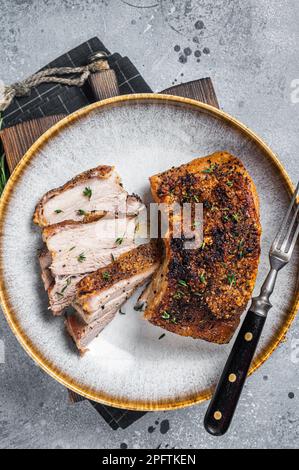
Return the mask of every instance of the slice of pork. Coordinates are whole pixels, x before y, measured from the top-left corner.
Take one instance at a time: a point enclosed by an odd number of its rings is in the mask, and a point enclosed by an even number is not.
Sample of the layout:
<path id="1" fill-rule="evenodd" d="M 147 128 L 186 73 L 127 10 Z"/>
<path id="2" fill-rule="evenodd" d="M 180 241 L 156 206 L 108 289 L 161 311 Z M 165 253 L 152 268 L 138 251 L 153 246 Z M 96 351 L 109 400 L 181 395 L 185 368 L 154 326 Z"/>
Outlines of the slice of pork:
<path id="1" fill-rule="evenodd" d="M 108 266 L 97 271 L 83 278 L 77 286 L 75 299 L 72 305 L 77 311 L 84 322 L 88 324 L 105 315 L 110 309 L 112 305 L 125 295 L 127 295 L 148 280 L 159 267 L 161 253 L 158 244 L 153 241 L 147 244 L 141 245 L 131 251 L 124 254 Z"/>
<path id="2" fill-rule="evenodd" d="M 66 318 L 65 325 L 69 334 L 73 339 L 80 353 L 86 352 L 88 346 L 92 340 L 96 338 L 103 329 L 112 321 L 119 310 L 121 306 L 132 294 L 134 290 L 133 289 L 125 294 L 123 294 L 116 300 L 111 304 L 109 309 L 107 309 L 105 315 L 103 315 L 98 319 L 91 323 L 87 324 L 80 318 L 75 314 L 71 315 Z"/>
<path id="3" fill-rule="evenodd" d="M 92 222 L 64 222 L 44 228 L 43 233 L 43 239 L 52 258 L 52 262 L 50 268 L 53 276 L 77 275 L 92 272 L 110 263 L 112 259 L 116 258 L 135 247 L 135 240 L 136 218 L 132 217 L 114 218 L 108 215 Z"/>
<path id="4" fill-rule="evenodd" d="M 86 274 L 75 276 L 53 276 L 50 269 L 49 270 L 52 260 L 51 255 L 45 246 L 41 251 L 39 255 L 39 260 L 41 271 L 41 275 L 45 289 L 48 295 L 49 303 L 49 308 L 55 316 L 61 315 L 66 307 L 70 305 L 74 299 L 76 291 L 76 285 Z"/>
<path id="5" fill-rule="evenodd" d="M 137 206 L 141 204 L 137 198 L 129 196 L 120 183 L 120 179 L 114 167 L 103 165 L 80 174 L 64 185 L 45 194 L 37 205 L 35 211 L 33 219 L 34 223 L 42 227 L 59 223 L 68 220 L 82 221 L 86 215 L 94 212 L 99 213 L 103 212 L 120 213 L 124 214 L 129 213 L 135 213 Z"/>

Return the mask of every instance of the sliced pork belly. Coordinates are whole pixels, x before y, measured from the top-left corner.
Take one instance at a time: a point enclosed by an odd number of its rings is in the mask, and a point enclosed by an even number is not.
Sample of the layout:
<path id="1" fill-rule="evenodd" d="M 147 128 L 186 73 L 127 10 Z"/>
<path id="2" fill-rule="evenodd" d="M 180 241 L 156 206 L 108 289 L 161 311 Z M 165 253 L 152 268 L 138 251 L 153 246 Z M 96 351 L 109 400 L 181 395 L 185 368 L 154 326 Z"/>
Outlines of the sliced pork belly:
<path id="1" fill-rule="evenodd" d="M 88 324 L 106 315 L 115 303 L 119 303 L 120 299 L 127 296 L 139 286 L 148 280 L 158 268 L 160 261 L 161 254 L 159 246 L 155 241 L 142 245 L 123 255 L 109 265 L 83 278 L 78 284 L 76 290 L 76 296 L 72 305 L 77 311 L 82 318 L 84 322 Z"/>
<path id="2" fill-rule="evenodd" d="M 67 221 L 44 228 L 43 233 L 43 239 L 52 258 L 52 262 L 50 268 L 53 276 L 60 276 L 86 274 L 94 271 L 110 263 L 112 259 L 115 259 L 125 252 L 135 248 L 135 239 L 136 217 L 125 217 L 116 219 L 107 215 L 92 222 L 77 222 Z"/>
<path id="3" fill-rule="evenodd" d="M 120 306 L 133 294 L 134 290 L 133 289 L 121 295 L 111 304 L 109 309 L 106 309 L 105 314 L 91 323 L 87 324 L 80 318 L 75 314 L 67 317 L 65 323 L 68 332 L 73 339 L 78 349 L 82 353 L 84 353 L 89 343 L 98 336 L 101 331 L 111 322 L 119 310 Z"/>
<path id="4" fill-rule="evenodd" d="M 45 289 L 47 292 L 54 282 L 54 279 L 51 272 L 50 267 L 52 262 L 52 258 L 51 255 L 46 246 L 45 245 L 41 251 L 40 249 L 39 255 L 38 257 L 41 270 L 41 274 L 42 280 L 44 284 Z"/>
<path id="5" fill-rule="evenodd" d="M 94 212 L 99 213 L 104 212 L 119 213 L 123 213 L 138 211 L 138 199 L 130 197 L 120 183 L 120 179 L 114 167 L 103 165 L 80 174 L 64 185 L 45 194 L 37 205 L 35 211 L 33 219 L 34 223 L 42 227 L 59 223 L 68 220 L 82 221 L 86 215 Z"/>
<path id="6" fill-rule="evenodd" d="M 41 271 L 41 275 L 49 300 L 49 307 L 55 316 L 63 314 L 64 309 L 70 305 L 74 299 L 76 291 L 76 285 L 85 275 L 85 274 L 74 276 L 53 276 L 50 269 L 52 259 L 50 254 L 46 247 L 39 253 L 39 260 Z"/>
<path id="7" fill-rule="evenodd" d="M 84 277 L 84 273 L 83 275 L 71 276 L 55 276 L 54 282 L 48 290 L 49 303 L 49 307 L 55 316 L 61 315 L 65 309 L 72 303 L 75 297 L 76 291 L 76 286 L 80 280 Z"/>

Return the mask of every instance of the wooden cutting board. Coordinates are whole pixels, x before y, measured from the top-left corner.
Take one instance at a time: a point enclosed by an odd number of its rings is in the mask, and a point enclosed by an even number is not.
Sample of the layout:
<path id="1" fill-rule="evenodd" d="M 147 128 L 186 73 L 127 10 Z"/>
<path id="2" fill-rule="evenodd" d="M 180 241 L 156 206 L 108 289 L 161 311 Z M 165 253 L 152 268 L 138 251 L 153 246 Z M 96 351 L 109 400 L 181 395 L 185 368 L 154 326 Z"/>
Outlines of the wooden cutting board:
<path id="1" fill-rule="evenodd" d="M 25 153 L 40 136 L 56 123 L 64 117 L 64 115 L 55 115 L 31 120 L 3 130 L 0 134 L 4 148 L 9 171 L 12 172 Z M 206 78 L 174 86 L 164 90 L 161 93 L 190 98 L 209 104 L 215 107 L 219 108 L 218 102 L 212 82 L 210 78 Z M 114 96 L 118 95 L 116 86 L 110 87 L 106 94 L 103 94 L 103 88 L 106 84 L 98 81 L 93 83 L 93 91 L 100 101 L 104 97 L 109 97 L 106 95 Z M 106 77 L 101 77 L 102 80 Z"/>

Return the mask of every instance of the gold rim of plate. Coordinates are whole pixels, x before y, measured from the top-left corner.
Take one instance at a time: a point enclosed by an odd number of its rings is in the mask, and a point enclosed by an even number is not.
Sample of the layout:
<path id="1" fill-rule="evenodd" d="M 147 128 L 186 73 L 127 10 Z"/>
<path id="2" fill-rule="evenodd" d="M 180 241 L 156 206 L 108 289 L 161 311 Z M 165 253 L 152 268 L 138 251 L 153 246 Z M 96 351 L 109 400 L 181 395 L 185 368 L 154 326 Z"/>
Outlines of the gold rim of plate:
<path id="1" fill-rule="evenodd" d="M 21 328 L 11 304 L 4 280 L 3 259 L 3 252 L 2 248 L 6 210 L 14 191 L 14 186 L 19 180 L 24 171 L 31 163 L 45 143 L 55 135 L 75 121 L 82 118 L 94 110 L 122 104 L 126 102 L 139 101 L 159 102 L 184 104 L 190 107 L 205 111 L 223 120 L 240 131 L 256 143 L 263 151 L 265 155 L 276 168 L 290 194 L 294 191 L 294 187 L 288 174 L 276 156 L 263 140 L 243 124 L 228 114 L 210 105 L 187 98 L 158 94 L 134 94 L 114 97 L 90 105 L 68 116 L 56 124 L 40 137 L 26 153 L 15 169 L 8 182 L 0 200 L 0 299 L 7 322 L 20 343 L 33 360 L 46 372 L 52 377 L 69 389 L 93 401 L 112 406 L 131 410 L 150 411 L 176 409 L 200 403 L 211 398 L 212 388 L 207 389 L 185 397 L 173 397 L 157 402 L 131 400 L 110 396 L 92 389 L 81 384 L 62 372 L 56 365 L 52 363 L 39 351 Z M 283 340 L 299 308 L 299 289 L 293 298 L 292 305 L 278 331 L 269 342 L 262 352 L 256 357 L 250 369 L 250 375 L 264 363 Z"/>

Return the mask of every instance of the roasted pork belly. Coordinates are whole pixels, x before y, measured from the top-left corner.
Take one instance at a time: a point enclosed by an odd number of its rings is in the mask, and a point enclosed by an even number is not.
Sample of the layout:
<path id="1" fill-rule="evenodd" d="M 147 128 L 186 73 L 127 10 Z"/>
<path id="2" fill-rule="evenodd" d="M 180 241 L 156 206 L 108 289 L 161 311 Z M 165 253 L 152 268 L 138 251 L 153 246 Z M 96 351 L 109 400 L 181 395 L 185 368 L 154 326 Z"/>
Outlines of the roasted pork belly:
<path id="1" fill-rule="evenodd" d="M 88 324 L 86 324 L 82 318 L 80 318 L 75 314 L 67 316 L 65 321 L 65 325 L 68 332 L 73 339 L 78 349 L 83 354 L 92 340 L 96 338 L 103 329 L 112 321 L 119 310 L 122 304 L 134 293 L 134 289 L 127 292 L 120 295 L 112 304 L 109 309 L 106 309 L 105 314 Z"/>
<path id="2" fill-rule="evenodd" d="M 110 310 L 115 303 L 119 304 L 119 299 L 128 297 L 129 293 L 134 291 L 137 287 L 149 280 L 160 264 L 161 252 L 158 244 L 155 240 L 147 244 L 141 245 L 130 251 L 122 255 L 108 266 L 97 271 L 83 278 L 77 285 L 75 298 L 72 304 L 85 323 L 90 323 L 103 316 Z"/>
<path id="3" fill-rule="evenodd" d="M 61 315 L 66 307 L 68 307 L 72 302 L 74 298 L 76 285 L 85 275 L 85 274 L 74 276 L 53 276 L 50 269 L 52 258 L 46 247 L 39 253 L 39 260 L 41 271 L 41 275 L 45 289 L 48 295 L 49 303 L 49 307 L 55 316 Z"/>
<path id="4" fill-rule="evenodd" d="M 136 217 L 129 217 L 113 218 L 108 214 L 92 222 L 75 222 L 67 221 L 47 227 L 43 229 L 43 239 L 52 258 L 50 269 L 54 276 L 78 275 L 95 271 L 101 267 L 109 264 L 112 258 L 116 258 L 125 252 L 135 248 L 135 241 Z"/>
<path id="5" fill-rule="evenodd" d="M 139 211 L 140 203 L 136 197 L 129 196 L 120 183 L 120 179 L 114 168 L 110 166 L 100 166 L 83 173 L 77 176 L 64 185 L 45 194 L 37 205 L 35 211 L 33 219 L 34 223 L 42 227 L 59 223 L 68 220 L 82 221 L 88 215 L 92 213 L 110 212 L 111 213 L 131 214 Z"/>
<path id="6" fill-rule="evenodd" d="M 260 240 L 261 228 L 259 218 L 259 207 L 256 189 L 249 175 L 240 160 L 225 152 L 219 152 L 204 158 L 198 158 L 189 163 L 154 176 L 150 179 L 152 192 L 155 202 L 168 204 L 189 202 L 193 205 L 198 202 L 203 204 L 203 243 L 194 249 L 186 248 L 184 238 L 174 238 L 170 228 L 164 240 L 165 256 L 163 263 L 155 275 L 150 287 L 146 292 L 147 307 L 144 314 L 145 318 L 153 324 L 180 335 L 202 339 L 219 344 L 229 342 L 239 323 L 240 316 L 250 299 L 256 278 L 260 252 Z M 166 215 L 171 217 L 170 212 L 166 209 Z"/>

